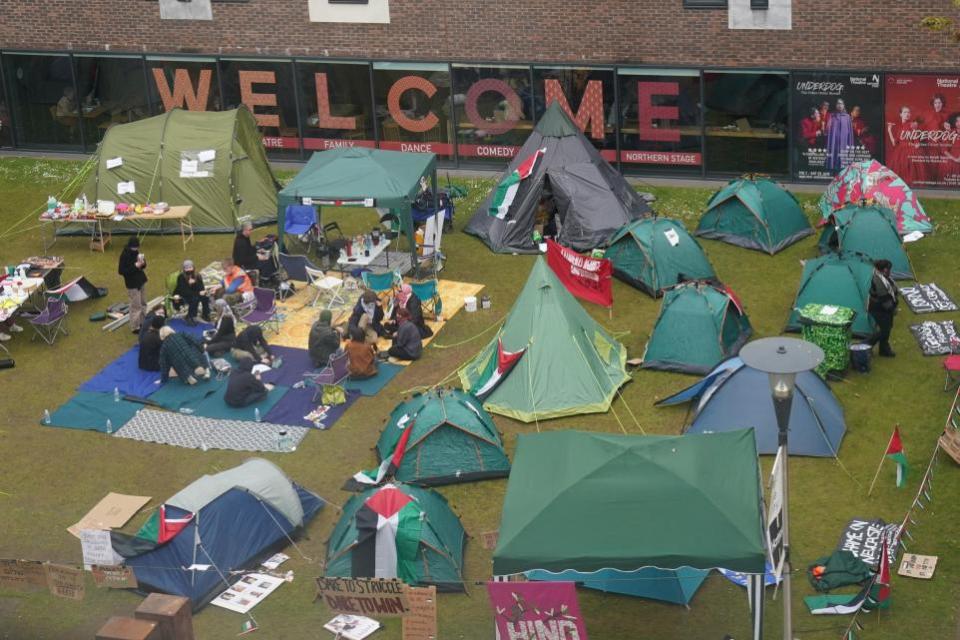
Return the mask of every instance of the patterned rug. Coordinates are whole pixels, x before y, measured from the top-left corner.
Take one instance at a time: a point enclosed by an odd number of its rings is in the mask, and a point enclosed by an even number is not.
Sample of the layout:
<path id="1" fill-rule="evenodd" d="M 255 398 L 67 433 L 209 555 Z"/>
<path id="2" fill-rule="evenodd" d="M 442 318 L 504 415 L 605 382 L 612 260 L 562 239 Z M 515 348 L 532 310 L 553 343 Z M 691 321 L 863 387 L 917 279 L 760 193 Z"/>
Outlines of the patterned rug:
<path id="1" fill-rule="evenodd" d="M 298 446 L 308 432 L 308 428 L 259 422 L 211 419 L 172 412 L 145 409 L 140 411 L 121 428 L 112 435 L 116 437 L 202 450 L 215 449 L 242 451 L 291 452 Z M 280 451 L 278 432 L 287 431 L 287 449 Z"/>

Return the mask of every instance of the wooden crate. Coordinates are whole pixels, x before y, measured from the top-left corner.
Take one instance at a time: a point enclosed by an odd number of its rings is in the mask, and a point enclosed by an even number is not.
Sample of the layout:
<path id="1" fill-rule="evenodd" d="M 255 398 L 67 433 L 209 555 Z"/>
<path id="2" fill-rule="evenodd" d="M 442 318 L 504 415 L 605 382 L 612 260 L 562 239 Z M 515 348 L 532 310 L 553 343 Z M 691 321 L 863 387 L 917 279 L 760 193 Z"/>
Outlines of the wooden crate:
<path id="1" fill-rule="evenodd" d="M 160 640 L 159 630 L 156 622 L 116 616 L 110 618 L 100 629 L 95 636 L 96 640 Z"/>
<path id="2" fill-rule="evenodd" d="M 956 463 L 960 464 L 960 431 L 948 427 L 944 432 L 939 439 L 939 445 Z"/>
<path id="3" fill-rule="evenodd" d="M 137 619 L 155 622 L 158 627 L 158 640 L 194 640 L 191 604 L 188 598 L 157 593 L 152 593 L 144 600 L 136 610 L 134 614 Z"/>

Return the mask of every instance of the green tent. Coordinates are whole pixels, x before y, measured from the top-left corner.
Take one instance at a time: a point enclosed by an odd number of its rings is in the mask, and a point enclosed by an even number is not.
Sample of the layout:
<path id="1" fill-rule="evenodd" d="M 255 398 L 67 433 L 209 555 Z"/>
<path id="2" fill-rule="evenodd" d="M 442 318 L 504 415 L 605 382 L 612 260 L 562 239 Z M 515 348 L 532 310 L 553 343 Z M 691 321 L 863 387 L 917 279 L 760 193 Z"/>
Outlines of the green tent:
<path id="1" fill-rule="evenodd" d="M 814 232 L 795 197 L 788 191 L 769 178 L 756 176 L 745 176 L 730 182 L 712 196 L 694 235 L 707 238 L 721 240 L 735 245 L 766 252 L 772 255 Z"/>
<path id="2" fill-rule="evenodd" d="M 858 254 L 844 253 L 830 253 L 815 259 L 808 260 L 804 265 L 799 289 L 786 327 L 787 331 L 801 331 L 798 310 L 809 304 L 832 305 L 850 308 L 856 312 L 852 328 L 853 335 L 860 337 L 871 337 L 875 330 L 875 324 L 868 312 L 869 295 L 873 274 L 873 265 L 869 260 Z"/>
<path id="3" fill-rule="evenodd" d="M 433 194 L 437 194 L 436 155 L 431 153 L 410 153 L 358 147 L 345 147 L 314 153 L 300 172 L 279 194 L 277 210 L 278 228 L 282 244 L 286 208 L 290 205 L 302 204 L 308 198 L 314 206 L 350 206 L 391 210 L 399 219 L 401 233 L 407 233 L 412 253 L 415 249 L 411 205 L 421 190 L 421 178 L 429 178 Z"/>
<path id="4" fill-rule="evenodd" d="M 663 295 L 664 290 L 682 281 L 691 280 L 707 280 L 716 278 L 713 268 L 699 244 L 686 230 L 681 222 L 668 218 L 646 218 L 629 223 L 616 232 L 612 238 L 604 257 L 611 260 L 615 275 L 632 285 L 655 297 Z"/>
<path id="5" fill-rule="evenodd" d="M 424 485 L 439 485 L 508 475 L 510 466 L 501 438 L 491 417 L 476 397 L 459 390 L 431 389 L 400 404 L 393 410 L 376 446 L 381 465 L 373 481 L 378 482 L 389 475 L 400 481 Z M 354 479 L 362 483 L 371 481 L 362 477 L 359 473 Z"/>
<path id="6" fill-rule="evenodd" d="M 353 496 L 346 502 L 340 519 L 327 543 L 326 577 L 369 577 L 398 578 L 410 585 L 436 585 L 439 591 L 464 591 L 463 568 L 465 533 L 459 519 L 450 508 L 443 496 L 431 490 L 403 484 L 387 484 Z"/>
<path id="7" fill-rule="evenodd" d="M 819 248 L 822 254 L 832 251 L 843 251 L 861 254 L 871 260 L 888 259 L 892 264 L 892 274 L 895 279 L 914 279 L 912 268 L 896 226 L 896 218 L 894 212 L 887 208 L 875 205 L 849 205 L 832 213 L 819 240 Z"/>
<path id="8" fill-rule="evenodd" d="M 104 200 L 137 204 L 166 202 L 172 206 L 192 205 L 189 219 L 196 231 L 231 232 L 237 228 L 239 218 L 249 218 L 255 225 L 274 222 L 277 203 L 277 183 L 267 160 L 254 117 L 246 107 L 220 112 L 202 112 L 174 109 L 163 114 L 131 123 L 117 125 L 108 129 L 93 159 L 94 167 L 82 191 L 90 201 Z M 142 229 L 130 222 L 115 224 L 113 231 L 155 229 L 157 223 L 145 223 Z M 119 184 L 133 182 L 134 192 L 120 195 Z M 164 222 L 163 231 L 178 229 L 173 222 Z"/>
<path id="9" fill-rule="evenodd" d="M 720 361 L 737 354 L 752 332 L 750 322 L 739 302 L 729 289 L 705 283 L 692 282 L 674 287 L 665 293 L 660 312 L 644 354 L 642 368 L 701 374 L 709 373 Z"/>
<path id="10" fill-rule="evenodd" d="M 645 567 L 709 569 L 720 568 L 763 575 L 766 557 L 762 518 L 759 468 L 753 430 L 749 429 L 715 434 L 675 436 L 627 436 L 569 430 L 519 435 L 501 518 L 498 542 L 493 555 L 493 573 L 500 576 L 533 570 L 594 572 L 609 569 L 632 572 Z"/>
<path id="11" fill-rule="evenodd" d="M 479 385 L 492 358 L 498 358 L 500 340 L 508 352 L 526 351 L 517 363 L 484 400 L 484 406 L 488 411 L 526 422 L 550 418 L 607 411 L 617 391 L 629 378 L 625 370 L 626 349 L 591 317 L 566 289 L 541 257 L 537 257 L 527 281 L 496 337 L 471 361 L 460 370 L 459 375 L 464 389 L 471 390 Z"/>

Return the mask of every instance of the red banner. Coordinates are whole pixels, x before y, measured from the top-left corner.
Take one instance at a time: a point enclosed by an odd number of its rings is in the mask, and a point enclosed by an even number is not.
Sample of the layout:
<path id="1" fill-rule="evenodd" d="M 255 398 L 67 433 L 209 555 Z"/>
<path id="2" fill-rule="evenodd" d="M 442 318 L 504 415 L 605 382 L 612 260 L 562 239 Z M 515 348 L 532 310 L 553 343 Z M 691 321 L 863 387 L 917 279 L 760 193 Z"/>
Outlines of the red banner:
<path id="1" fill-rule="evenodd" d="M 586 257 L 553 241 L 547 239 L 547 263 L 569 292 L 579 298 L 607 307 L 612 306 L 612 264 L 609 260 Z"/>

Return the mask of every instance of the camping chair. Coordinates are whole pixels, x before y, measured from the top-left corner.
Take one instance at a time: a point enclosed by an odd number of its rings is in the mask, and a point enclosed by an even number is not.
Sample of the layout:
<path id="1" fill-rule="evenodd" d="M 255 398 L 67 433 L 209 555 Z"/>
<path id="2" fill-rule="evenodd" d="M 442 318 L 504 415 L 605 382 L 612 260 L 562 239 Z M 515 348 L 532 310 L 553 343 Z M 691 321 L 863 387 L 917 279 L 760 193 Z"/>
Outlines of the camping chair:
<path id="1" fill-rule="evenodd" d="M 39 314 L 22 314 L 28 321 L 35 331 L 35 335 L 31 337 L 32 342 L 38 335 L 49 345 L 53 345 L 59 333 L 69 335 L 65 325 L 68 309 L 66 302 L 58 298 L 52 297 L 47 300 L 46 306 Z"/>
<path id="2" fill-rule="evenodd" d="M 394 289 L 402 284 L 402 277 L 397 271 L 390 271 L 378 274 L 368 271 L 363 271 L 361 276 L 364 287 L 374 292 L 382 299 L 387 299 L 387 304 L 385 308 L 385 317 L 390 317 L 392 313 L 393 295 Z"/>
<path id="3" fill-rule="evenodd" d="M 302 282 L 310 282 L 310 278 L 307 274 L 307 268 L 317 270 L 317 269 L 309 260 L 306 256 L 296 256 L 283 253 L 279 253 L 279 260 L 282 268 L 286 273 L 287 279 Z"/>
<path id="4" fill-rule="evenodd" d="M 330 292 L 331 298 L 326 307 L 328 310 L 335 304 L 345 304 L 346 300 L 340 295 L 344 282 L 342 279 L 327 275 L 321 270 L 304 266 L 304 268 L 309 279 L 309 284 L 317 290 L 316 295 L 310 306 L 316 306 L 319 302 L 323 292 Z"/>
<path id="5" fill-rule="evenodd" d="M 270 328 L 279 334 L 279 320 L 276 307 L 275 292 L 269 289 L 254 287 L 255 306 L 240 318 L 246 323 L 253 325 L 259 325 L 265 331 Z"/>
<path id="6" fill-rule="evenodd" d="M 315 403 L 320 401 L 324 386 L 339 384 L 347 378 L 349 374 L 348 367 L 348 355 L 345 350 L 340 349 L 330 356 L 326 367 L 318 372 L 308 372 L 304 373 L 305 382 L 315 385 L 317 389 L 313 400 Z"/>
<path id="7" fill-rule="evenodd" d="M 427 219 L 424 232 L 424 240 L 422 246 L 422 254 L 417 257 L 416 273 L 417 277 L 424 277 L 424 274 L 431 274 L 435 280 L 443 267 L 444 256 L 441 251 L 441 244 L 443 229 L 443 223 L 437 224 L 438 215 L 432 215 Z"/>
<path id="8" fill-rule="evenodd" d="M 166 292 L 163 301 L 164 308 L 167 318 L 172 319 L 178 317 L 187 317 L 188 306 L 184 301 L 178 309 L 174 304 L 174 294 L 179 276 L 180 272 L 176 271 L 168 274 L 165 280 Z"/>
<path id="9" fill-rule="evenodd" d="M 948 391 L 952 388 L 957 388 L 960 384 L 960 354 L 951 354 L 946 357 L 943 362 L 945 373 L 944 391 Z"/>
<path id="10" fill-rule="evenodd" d="M 317 227 L 318 222 L 316 209 L 311 205 L 288 205 L 285 211 L 284 232 L 289 235 L 302 236 L 313 229 Z"/>
<path id="11" fill-rule="evenodd" d="M 425 306 L 429 301 L 430 305 L 429 310 L 431 318 L 436 318 L 442 310 L 442 304 L 438 289 L 438 281 L 435 279 L 421 282 L 411 282 L 410 285 L 414 293 L 421 301 Z"/>

